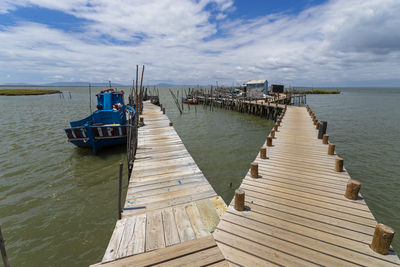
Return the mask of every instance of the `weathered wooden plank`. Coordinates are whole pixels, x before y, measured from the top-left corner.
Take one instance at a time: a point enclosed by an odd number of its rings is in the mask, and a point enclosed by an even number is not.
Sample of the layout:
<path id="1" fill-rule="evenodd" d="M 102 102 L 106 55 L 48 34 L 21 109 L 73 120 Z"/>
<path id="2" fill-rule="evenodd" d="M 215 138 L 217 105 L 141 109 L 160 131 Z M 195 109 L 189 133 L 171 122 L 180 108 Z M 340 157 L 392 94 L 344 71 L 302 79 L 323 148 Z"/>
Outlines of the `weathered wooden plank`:
<path id="1" fill-rule="evenodd" d="M 146 213 L 146 218 L 146 251 L 156 250 L 157 249 L 164 248 L 165 246 L 164 232 L 163 227 L 161 211 L 154 211 Z"/>
<path id="2" fill-rule="evenodd" d="M 191 204 L 185 205 L 186 212 L 188 216 L 194 232 L 196 236 L 196 238 L 199 238 L 204 237 L 210 234 L 207 229 L 204 225 L 201 219 L 200 214 L 198 210 L 196 205 L 193 203 L 189 203 Z"/>
<path id="3" fill-rule="evenodd" d="M 132 254 L 135 254 L 142 253 L 145 251 L 146 231 L 146 214 L 136 215 L 136 221 L 134 233 L 133 246 L 133 250 Z"/>
<path id="4" fill-rule="evenodd" d="M 124 231 L 123 231 L 121 239 L 116 256 L 116 258 L 119 258 L 133 254 L 134 234 L 135 225 L 136 221 L 136 217 L 130 217 L 125 219 Z"/>
<path id="5" fill-rule="evenodd" d="M 106 263 L 100 263 L 92 266 L 116 267 L 127 266 L 146 266 L 155 265 L 169 260 L 170 259 L 178 258 L 186 255 L 194 253 L 211 248 L 216 247 L 216 243 L 211 235 L 203 238 L 193 240 L 176 245 L 153 251 L 146 253 L 139 254 L 132 256 L 120 259 L 117 261 Z"/>
<path id="6" fill-rule="evenodd" d="M 192 227 L 188 216 L 184 207 L 184 206 L 180 205 L 182 206 L 177 206 L 173 207 L 173 210 L 176 224 L 178 232 L 181 242 L 184 242 L 195 239 L 196 237 Z"/>
<path id="7" fill-rule="evenodd" d="M 161 211 L 162 215 L 164 230 L 165 242 L 166 246 L 169 246 L 180 243 L 180 240 L 175 220 L 174 215 L 172 208 L 166 208 Z"/>
<path id="8" fill-rule="evenodd" d="M 196 202 L 197 207 L 203 223 L 210 233 L 214 231 L 218 224 L 220 220 L 219 216 L 214 207 L 211 203 L 209 199 L 205 199 L 207 200 L 201 200 Z"/>
<path id="9" fill-rule="evenodd" d="M 102 260 L 104 262 L 114 260 L 116 257 L 118 249 L 122 236 L 123 230 L 124 232 L 125 219 L 120 219 L 122 220 L 118 220 L 115 227 L 105 253 Z"/>

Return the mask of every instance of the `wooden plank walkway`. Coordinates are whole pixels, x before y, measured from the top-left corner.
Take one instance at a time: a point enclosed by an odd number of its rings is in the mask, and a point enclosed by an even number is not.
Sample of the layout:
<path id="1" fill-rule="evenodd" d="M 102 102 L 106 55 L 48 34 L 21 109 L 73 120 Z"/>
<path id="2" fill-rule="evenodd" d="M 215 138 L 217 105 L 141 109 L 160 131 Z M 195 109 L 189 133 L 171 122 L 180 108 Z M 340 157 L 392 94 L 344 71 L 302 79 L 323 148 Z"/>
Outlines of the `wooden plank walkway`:
<path id="1" fill-rule="evenodd" d="M 138 147 L 121 220 L 118 220 L 102 261 L 97 265 L 122 266 L 130 262 L 135 262 L 135 266 L 157 264 L 172 266 L 177 265 L 183 265 L 193 260 L 199 265 L 224 264 L 224 259 L 211 234 L 215 229 L 226 208 L 224 201 L 215 192 L 186 149 L 182 141 L 174 129 L 170 126 L 168 117 L 162 114 L 161 108 L 148 102 L 144 102 L 143 115 L 145 126 L 139 128 L 138 137 Z"/>
<path id="2" fill-rule="evenodd" d="M 375 227 L 377 223 L 361 196 L 356 200 L 349 200 L 343 196 L 350 177 L 346 170 L 337 173 L 334 169 L 336 156 L 327 155 L 328 146 L 317 139 L 317 131 L 305 108 L 288 106 L 287 112 L 275 137 L 272 147 L 267 147 L 268 159 L 261 159 L 259 154 L 255 160 L 258 164 L 259 178 L 251 178 L 250 171 L 245 177 L 240 187 L 245 191 L 245 211 L 235 211 L 233 199 L 213 235 L 225 258 L 234 266 L 268 266 L 272 265 L 295 266 L 353 266 L 357 265 L 374 266 L 400 266 L 400 260 L 392 249 L 388 255 L 377 254 L 369 247 Z"/>

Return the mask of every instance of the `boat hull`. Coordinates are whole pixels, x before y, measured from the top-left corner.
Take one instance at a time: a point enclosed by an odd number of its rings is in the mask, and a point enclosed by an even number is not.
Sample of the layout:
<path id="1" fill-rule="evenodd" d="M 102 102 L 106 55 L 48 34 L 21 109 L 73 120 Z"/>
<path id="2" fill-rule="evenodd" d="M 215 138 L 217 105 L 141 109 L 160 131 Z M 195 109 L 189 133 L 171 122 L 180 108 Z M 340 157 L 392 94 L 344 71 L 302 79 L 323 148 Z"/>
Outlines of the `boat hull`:
<path id="1" fill-rule="evenodd" d="M 69 142 L 79 147 L 86 148 L 91 148 L 95 152 L 102 148 L 124 144 L 127 142 L 127 136 L 126 125 L 99 126 L 86 125 L 82 127 L 74 127 L 65 129 L 66 134 Z"/>

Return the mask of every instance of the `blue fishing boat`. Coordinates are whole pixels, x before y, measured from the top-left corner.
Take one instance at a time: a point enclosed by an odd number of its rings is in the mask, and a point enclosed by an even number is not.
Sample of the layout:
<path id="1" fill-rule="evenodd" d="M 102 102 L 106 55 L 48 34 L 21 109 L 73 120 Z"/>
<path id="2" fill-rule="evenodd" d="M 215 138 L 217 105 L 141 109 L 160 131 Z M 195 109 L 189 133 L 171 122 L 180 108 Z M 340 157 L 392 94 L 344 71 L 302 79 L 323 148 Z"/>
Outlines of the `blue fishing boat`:
<path id="1" fill-rule="evenodd" d="M 81 120 L 70 122 L 71 128 L 66 128 L 65 131 L 68 138 L 68 141 L 79 147 L 83 147 L 92 148 L 93 152 L 95 152 L 104 147 L 114 146 L 126 143 L 127 137 L 127 112 L 132 112 L 129 114 L 133 117 L 135 113 L 134 109 L 128 105 L 124 105 L 124 92 L 111 89 L 106 89 L 97 94 L 97 110 L 87 117 Z"/>

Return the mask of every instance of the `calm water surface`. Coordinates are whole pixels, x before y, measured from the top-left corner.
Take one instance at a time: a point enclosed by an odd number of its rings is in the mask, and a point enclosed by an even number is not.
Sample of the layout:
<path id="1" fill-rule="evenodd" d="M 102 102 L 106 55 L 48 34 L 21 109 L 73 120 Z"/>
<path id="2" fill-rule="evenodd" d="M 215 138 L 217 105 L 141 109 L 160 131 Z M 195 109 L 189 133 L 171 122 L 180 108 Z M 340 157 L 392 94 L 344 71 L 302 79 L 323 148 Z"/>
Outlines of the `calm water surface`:
<path id="1" fill-rule="evenodd" d="M 6 97 L 0 95 L 0 220 L 9 258 L 13 266 L 85 266 L 100 261 L 110 238 L 116 219 L 118 162 L 126 162 L 124 147 L 107 150 L 95 155 L 91 151 L 77 148 L 67 142 L 63 129 L 72 120 L 80 119 L 89 114 L 88 89 L 81 87 L 61 87 L 65 97 L 60 99 L 59 95 Z M 346 167 L 354 179 L 363 182 L 362 193 L 378 221 L 393 226 L 395 230 L 400 231 L 400 167 L 399 163 L 400 147 L 400 109 L 398 105 L 400 98 L 400 89 L 354 89 L 343 89 L 342 95 L 308 96 L 307 101 L 319 119 L 327 120 L 330 139 L 336 144 L 338 153 L 344 157 Z M 272 126 L 270 121 L 244 114 L 216 109 L 211 111 L 200 106 L 187 110 L 180 116 L 168 90 L 164 88 L 160 90 L 162 104 L 167 108 L 167 113 L 187 148 L 216 191 L 226 202 L 230 202 L 234 190 L 240 183 Z M 92 105 L 94 110 L 95 102 L 94 94 L 103 88 L 93 89 Z M 400 250 L 400 242 L 397 236 L 394 243 L 395 249 Z"/>

